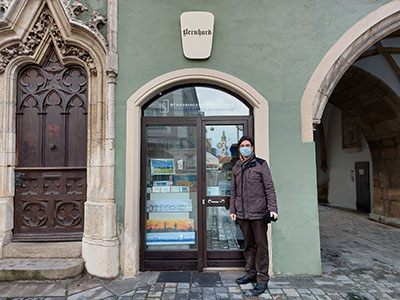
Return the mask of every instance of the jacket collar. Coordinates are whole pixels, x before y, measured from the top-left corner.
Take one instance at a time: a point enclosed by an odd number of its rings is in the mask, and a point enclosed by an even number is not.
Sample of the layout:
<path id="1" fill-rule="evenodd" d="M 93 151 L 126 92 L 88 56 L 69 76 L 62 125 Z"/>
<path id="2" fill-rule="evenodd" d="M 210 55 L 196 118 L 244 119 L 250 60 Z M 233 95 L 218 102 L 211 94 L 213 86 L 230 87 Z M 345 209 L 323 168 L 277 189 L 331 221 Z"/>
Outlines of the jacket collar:
<path id="1" fill-rule="evenodd" d="M 238 160 L 236 164 L 244 168 L 245 169 L 250 168 L 248 167 L 253 167 L 255 165 L 255 161 L 256 157 L 254 153 L 254 151 L 247 159 L 243 160 Z"/>

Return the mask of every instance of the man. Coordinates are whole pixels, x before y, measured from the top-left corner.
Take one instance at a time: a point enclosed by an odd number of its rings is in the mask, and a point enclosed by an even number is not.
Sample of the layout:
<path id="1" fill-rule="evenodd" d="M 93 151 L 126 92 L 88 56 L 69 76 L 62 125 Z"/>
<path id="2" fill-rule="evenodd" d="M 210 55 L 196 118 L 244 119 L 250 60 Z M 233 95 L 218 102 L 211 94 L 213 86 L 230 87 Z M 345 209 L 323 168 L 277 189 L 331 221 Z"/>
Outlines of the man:
<path id="1" fill-rule="evenodd" d="M 238 141 L 240 155 L 240 159 L 235 165 L 232 170 L 231 192 L 230 205 L 230 215 L 233 221 L 237 219 L 244 236 L 245 244 L 244 254 L 246 262 L 245 268 L 246 274 L 235 281 L 239 284 L 246 284 L 252 282 L 257 282 L 251 293 L 256 296 L 261 294 L 268 288 L 269 274 L 268 276 L 269 262 L 268 244 L 266 232 L 266 226 L 262 219 L 268 209 L 272 219 L 276 220 L 278 218 L 276 196 L 273 183 L 268 165 L 266 161 L 255 156 L 254 151 L 254 143 L 251 137 L 244 136 Z"/>

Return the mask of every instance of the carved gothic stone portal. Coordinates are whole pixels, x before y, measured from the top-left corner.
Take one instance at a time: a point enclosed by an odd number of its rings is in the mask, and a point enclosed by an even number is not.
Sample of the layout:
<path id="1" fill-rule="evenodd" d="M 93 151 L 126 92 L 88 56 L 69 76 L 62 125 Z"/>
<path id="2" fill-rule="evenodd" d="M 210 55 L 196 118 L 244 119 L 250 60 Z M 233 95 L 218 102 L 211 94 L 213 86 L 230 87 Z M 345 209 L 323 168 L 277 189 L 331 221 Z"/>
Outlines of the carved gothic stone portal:
<path id="1" fill-rule="evenodd" d="M 40 15 L 27 37 L 23 42 L 6 47 L 0 50 L 0 74 L 4 72 L 7 66 L 11 60 L 18 56 L 26 56 L 33 55 L 39 45 L 47 35 L 49 32 L 61 54 L 65 57 L 71 56 L 76 57 L 83 61 L 87 66 L 93 75 L 97 75 L 97 71 L 94 60 L 88 52 L 78 46 L 74 46 L 66 44 L 56 23 L 49 10 L 45 8 Z"/>

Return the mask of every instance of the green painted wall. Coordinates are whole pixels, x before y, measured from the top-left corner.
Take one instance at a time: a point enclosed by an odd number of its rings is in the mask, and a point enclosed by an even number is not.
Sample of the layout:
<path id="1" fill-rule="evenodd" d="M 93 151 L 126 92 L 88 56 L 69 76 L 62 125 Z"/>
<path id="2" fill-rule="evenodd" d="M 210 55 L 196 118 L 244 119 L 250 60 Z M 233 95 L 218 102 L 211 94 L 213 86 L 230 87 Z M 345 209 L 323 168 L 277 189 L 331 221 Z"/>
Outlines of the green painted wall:
<path id="1" fill-rule="evenodd" d="M 137 1 L 119 1 L 119 27 L 118 42 L 120 62 L 117 89 L 116 116 L 116 160 L 115 195 L 118 206 L 118 218 L 121 225 L 124 218 L 126 111 L 126 101 L 138 88 L 161 74 L 184 68 L 209 68 L 228 73 L 250 84 L 268 100 L 270 111 L 270 164 L 277 191 L 280 220 L 273 227 L 273 260 L 275 273 L 295 274 L 320 273 L 319 233 L 316 188 L 315 148 L 313 143 L 301 143 L 301 130 L 300 102 L 304 90 L 311 75 L 327 51 L 349 28 L 366 15 L 389 1 L 363 0 L 304 0 L 300 1 L 278 0 L 220 0 L 216 1 L 202 0 L 155 0 Z M 215 16 L 215 32 L 212 56 L 206 61 L 192 61 L 184 58 L 181 47 L 179 17 L 183 11 L 210 10 Z"/>

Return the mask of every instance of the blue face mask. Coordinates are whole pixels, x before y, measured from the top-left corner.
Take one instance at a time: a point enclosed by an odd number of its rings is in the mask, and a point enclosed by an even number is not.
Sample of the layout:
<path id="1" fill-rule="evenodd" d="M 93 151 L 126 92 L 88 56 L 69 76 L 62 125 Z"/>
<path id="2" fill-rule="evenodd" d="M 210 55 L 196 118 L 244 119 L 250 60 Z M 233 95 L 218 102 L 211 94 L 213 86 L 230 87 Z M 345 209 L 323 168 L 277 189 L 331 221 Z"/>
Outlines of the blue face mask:
<path id="1" fill-rule="evenodd" d="M 242 147 L 241 149 L 240 147 L 240 152 L 242 156 L 246 157 L 250 156 L 252 152 L 251 147 Z"/>

